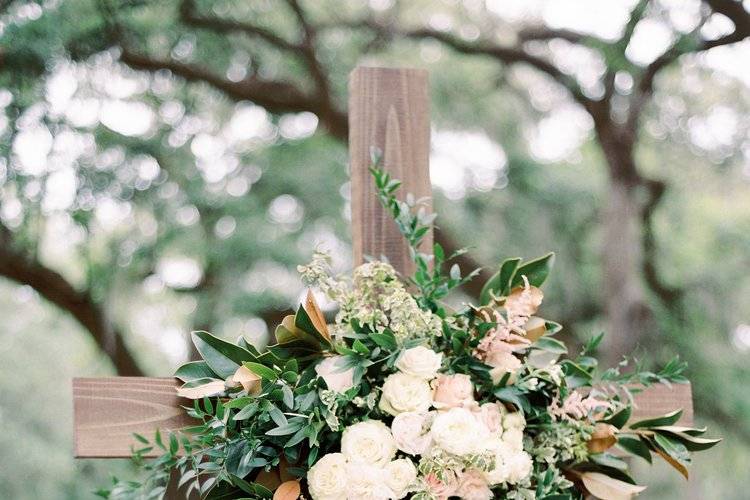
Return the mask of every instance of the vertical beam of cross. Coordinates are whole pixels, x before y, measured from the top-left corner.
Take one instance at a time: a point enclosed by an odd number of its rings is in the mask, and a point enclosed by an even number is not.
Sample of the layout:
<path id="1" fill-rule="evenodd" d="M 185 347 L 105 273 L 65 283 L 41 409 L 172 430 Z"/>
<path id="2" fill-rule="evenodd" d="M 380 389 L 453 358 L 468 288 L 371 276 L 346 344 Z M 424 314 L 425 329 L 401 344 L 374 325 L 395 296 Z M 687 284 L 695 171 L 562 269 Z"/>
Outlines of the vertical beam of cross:
<path id="1" fill-rule="evenodd" d="M 385 256 L 395 269 L 404 275 L 411 275 L 414 269 L 407 244 L 390 217 L 380 205 L 373 179 L 369 171 L 371 164 L 371 152 L 374 147 L 382 154 L 381 166 L 395 178 L 402 181 L 400 196 L 410 193 L 419 198 L 431 197 L 431 187 L 429 176 L 430 123 L 429 114 L 428 73 L 424 70 L 415 69 L 358 67 L 351 73 L 349 85 L 349 148 L 350 152 L 353 258 L 355 266 L 362 263 L 367 255 L 376 258 Z M 424 249 L 430 249 L 432 245 L 432 232 L 424 238 Z"/>

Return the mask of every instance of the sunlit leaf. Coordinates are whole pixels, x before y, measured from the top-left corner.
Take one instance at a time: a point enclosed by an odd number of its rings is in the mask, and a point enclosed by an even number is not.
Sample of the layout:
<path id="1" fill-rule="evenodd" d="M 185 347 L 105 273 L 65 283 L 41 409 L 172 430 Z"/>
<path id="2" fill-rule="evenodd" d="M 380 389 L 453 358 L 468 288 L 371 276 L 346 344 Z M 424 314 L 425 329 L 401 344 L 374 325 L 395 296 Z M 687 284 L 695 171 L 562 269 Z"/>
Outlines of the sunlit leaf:
<path id="1" fill-rule="evenodd" d="M 584 472 L 581 477 L 582 482 L 588 491 L 595 496 L 603 500 L 628 500 L 634 497 L 647 488 L 646 487 L 627 483 L 610 477 L 604 474 L 597 472 Z"/>

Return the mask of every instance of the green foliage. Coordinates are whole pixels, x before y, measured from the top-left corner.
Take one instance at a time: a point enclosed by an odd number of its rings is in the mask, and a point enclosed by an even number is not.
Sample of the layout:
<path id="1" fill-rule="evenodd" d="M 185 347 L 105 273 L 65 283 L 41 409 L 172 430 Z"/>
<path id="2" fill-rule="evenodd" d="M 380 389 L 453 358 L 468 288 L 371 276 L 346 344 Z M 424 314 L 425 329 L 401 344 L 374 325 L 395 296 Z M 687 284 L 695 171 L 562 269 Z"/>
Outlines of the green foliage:
<path id="1" fill-rule="evenodd" d="M 237 325 L 289 306 L 300 291 L 283 278 L 273 287 L 257 277 L 270 268 L 276 277 L 309 256 L 318 234 L 337 252 L 346 253 L 345 197 L 335 192 L 347 181 L 345 148 L 322 132 L 303 139 L 283 137 L 275 128 L 273 141 L 251 140 L 238 147 L 237 167 L 219 181 L 209 181 L 191 149 L 193 141 L 228 125 L 236 109 L 220 93 L 161 74 L 155 77 L 113 64 L 100 8 L 95 2 L 67 0 L 43 11 L 42 18 L 20 17 L 5 24 L 2 87 L 14 96 L 11 104 L 3 108 L 0 174 L 3 204 L 20 202 L 23 211 L 13 227 L 21 246 L 102 301 L 120 322 L 127 344 L 147 372 L 159 375 L 179 361 L 160 352 L 167 335 L 154 342 L 154 333 L 207 329 L 225 338 L 237 336 Z M 639 136 L 639 170 L 663 180 L 670 186 L 655 216 L 656 272 L 666 283 L 684 289 L 682 312 L 661 307 L 655 296 L 646 296 L 656 323 L 640 341 L 642 367 L 662 366 L 677 352 L 690 363 L 698 416 L 733 438 L 698 465 L 702 482 L 690 484 L 726 498 L 742 497 L 745 486 L 725 477 L 729 467 L 747 467 L 747 356 L 732 335 L 747 318 L 748 279 L 743 279 L 750 232 L 741 134 L 717 148 L 695 144 L 695 124 L 705 123 L 716 105 L 736 116 L 747 116 L 746 86 L 701 67 L 699 62 L 659 76 L 658 89 Z M 321 39 L 322 61 L 331 61 L 330 82 L 340 104 L 345 102 L 346 74 L 363 54 L 384 64 L 417 65 L 431 69 L 434 130 L 474 130 L 501 145 L 508 159 L 492 191 L 466 189 L 464 198 L 447 200 L 437 187 L 434 202 L 440 208 L 442 229 L 469 246 L 481 262 L 499 262 L 503 256 L 553 249 L 557 252 L 556 279 L 546 284 L 545 292 L 559 299 L 544 311 L 566 320 L 563 338 L 573 350 L 604 323 L 601 254 L 602 212 L 609 199 L 600 148 L 588 137 L 565 159 L 551 160 L 531 156 L 526 138 L 539 121 L 564 113 L 575 121 L 567 100 L 544 102 L 544 110 L 529 104 L 525 91 L 537 95 L 532 79 L 515 74 L 525 92 L 501 85 L 506 78 L 491 61 L 405 43 L 390 44 L 347 31 L 346 41 Z M 25 289 L 9 285 L 3 294 L 3 373 L 0 407 L 15 409 L 2 415 L 9 435 L 3 445 L 8 457 L 0 473 L 0 498 L 79 498 L 101 480 L 98 475 L 110 463 L 72 460 L 69 445 L 69 377 L 79 374 L 113 374 L 102 354 L 94 352 L 87 333 L 46 306 L 39 314 L 40 301 L 15 302 Z M 301 65 L 266 45 L 182 25 L 175 2 L 124 2 L 122 15 L 140 51 L 167 56 L 179 44 L 193 47 L 190 64 L 205 65 L 220 76 L 249 53 L 253 68 L 277 72 L 292 81 L 301 75 Z M 182 108 L 185 115 L 170 122 L 160 112 L 146 135 L 126 136 L 99 123 L 80 125 L 60 114 L 47 93 L 52 78 L 65 68 L 74 70 L 77 87 L 72 103 L 85 98 L 100 104 L 124 98 L 109 94 L 109 84 L 119 81 L 138 89 L 123 100 L 147 104 L 152 111 Z M 22 168 L 10 153 L 21 123 L 30 124 L 36 115 L 53 137 L 85 139 L 87 152 L 72 163 L 77 188 L 73 204 L 63 208 L 41 207 L 51 172 L 69 168 L 58 156 L 50 157 L 49 169 L 36 176 Z M 213 278 L 195 289 L 164 284 L 158 292 L 151 291 L 162 258 L 187 255 Z M 237 19 L 251 18 L 291 38 L 297 33 L 287 12 L 259 4 L 229 12 Z M 277 196 L 292 195 L 303 209 L 301 221 L 281 225 L 269 217 L 267 209 Z M 142 155 L 159 160 L 159 177 L 145 189 L 137 167 Z M 104 225 L 97 214 L 114 203 L 133 215 L 113 227 Z M 425 3 L 400 6 L 401 20 L 423 22 Z M 223 216 L 233 218 L 237 227 L 229 237 L 218 237 L 214 229 Z M 469 12 L 444 10 L 469 30 L 476 24 Z M 612 52 L 606 62 L 626 71 L 633 66 L 622 53 Z M 169 310 L 169 320 L 141 322 L 155 307 Z M 306 2 L 313 15 L 324 20 L 331 5 Z M 673 484 L 650 493 L 661 498 L 681 498 Z M 226 187 L 244 179 L 250 187 L 243 195 Z M 198 220 L 187 225 L 181 216 L 195 208 Z M 31 474 L 39 479 L 32 494 L 23 478 Z M 270 116 L 273 127 L 294 114 Z M 340 15 L 359 14 L 361 7 L 352 4 Z M 474 173 L 456 162 L 456 169 L 469 179 Z M 17 1 L 4 12 L 4 23 L 19 5 Z M 290 347 L 274 349 L 278 355 L 292 356 Z M 58 331 L 67 332 L 60 342 L 49 336 Z M 693 39 L 685 35 L 676 41 L 681 47 Z M 654 485 L 667 476 L 656 469 Z M 56 366 L 56 377 L 47 377 L 48 366 Z M 204 129 L 189 128 L 198 122 L 211 124 Z M 605 341 L 599 351 L 605 355 L 610 347 Z"/>

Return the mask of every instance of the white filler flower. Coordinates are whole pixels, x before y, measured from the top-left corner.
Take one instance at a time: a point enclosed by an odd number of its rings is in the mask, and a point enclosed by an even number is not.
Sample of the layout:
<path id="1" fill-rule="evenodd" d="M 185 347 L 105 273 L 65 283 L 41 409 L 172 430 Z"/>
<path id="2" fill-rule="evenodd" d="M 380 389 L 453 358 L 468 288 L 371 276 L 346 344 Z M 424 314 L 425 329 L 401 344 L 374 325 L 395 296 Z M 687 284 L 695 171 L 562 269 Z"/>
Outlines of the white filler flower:
<path id="1" fill-rule="evenodd" d="M 389 376 L 384 383 L 382 389 L 382 394 L 379 405 L 380 409 L 394 416 L 404 412 L 426 412 L 432 404 L 432 390 L 428 382 L 420 378 L 403 373 L 396 373 Z"/>
<path id="2" fill-rule="evenodd" d="M 341 452 L 351 464 L 364 464 L 384 466 L 394 458 L 397 450 L 396 443 L 389 429 L 383 422 L 375 420 L 369 420 L 352 425 L 344 430 L 341 442 Z"/>
<path id="3" fill-rule="evenodd" d="M 442 362 L 442 353 L 437 353 L 426 347 L 422 346 L 419 346 L 403 351 L 399 357 L 395 365 L 401 372 L 426 380 L 430 380 L 436 376 Z"/>
<path id="4" fill-rule="evenodd" d="M 345 500 L 347 495 L 348 482 L 347 465 L 346 459 L 342 453 L 332 453 L 324 456 L 314 464 L 307 474 L 307 480 L 311 496 L 315 500 Z"/>

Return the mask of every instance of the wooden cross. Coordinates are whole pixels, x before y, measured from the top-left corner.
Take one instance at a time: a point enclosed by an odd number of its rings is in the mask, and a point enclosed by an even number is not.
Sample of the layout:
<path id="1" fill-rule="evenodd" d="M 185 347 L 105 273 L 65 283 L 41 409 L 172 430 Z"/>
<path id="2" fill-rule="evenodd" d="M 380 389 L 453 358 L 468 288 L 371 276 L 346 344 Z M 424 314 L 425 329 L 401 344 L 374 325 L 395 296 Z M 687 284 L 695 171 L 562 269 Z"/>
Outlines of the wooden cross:
<path id="1" fill-rule="evenodd" d="M 365 255 L 386 256 L 398 271 L 408 276 L 413 269 L 407 246 L 393 222 L 381 207 L 369 171 L 372 147 L 378 147 L 383 153 L 383 167 L 403 183 L 401 193 L 412 193 L 417 197 L 429 197 L 431 193 L 429 174 L 430 125 L 429 118 L 428 78 L 426 70 L 359 67 L 351 73 L 349 85 L 349 137 L 352 197 L 352 232 L 354 264 L 363 263 Z M 174 430 L 193 424 L 180 406 L 190 403 L 176 397 L 177 380 L 172 378 L 126 377 L 105 378 L 74 378 L 73 383 L 75 442 L 75 457 L 80 458 L 121 458 L 130 456 L 135 432 L 151 438 L 156 430 Z M 661 415 L 676 409 L 683 408 L 682 424 L 692 424 L 693 412 L 690 384 L 654 386 L 636 395 L 633 419 Z M 425 238 L 431 246 L 432 234 Z"/>

